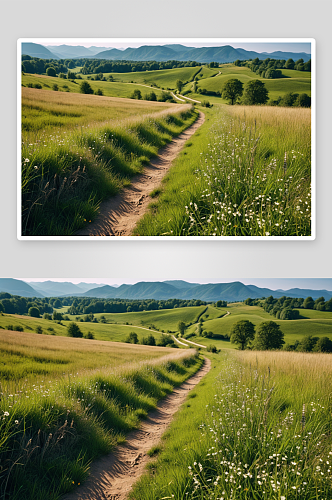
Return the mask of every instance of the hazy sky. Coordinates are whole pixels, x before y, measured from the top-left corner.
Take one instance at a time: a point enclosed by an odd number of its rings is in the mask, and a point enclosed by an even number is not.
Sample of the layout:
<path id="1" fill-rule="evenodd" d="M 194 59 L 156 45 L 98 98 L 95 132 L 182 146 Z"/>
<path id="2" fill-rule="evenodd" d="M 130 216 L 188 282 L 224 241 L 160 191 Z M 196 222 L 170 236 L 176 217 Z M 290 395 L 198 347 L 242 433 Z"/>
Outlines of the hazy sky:
<path id="1" fill-rule="evenodd" d="M 16 278 L 28 282 L 39 282 L 51 280 L 50 281 L 80 283 L 80 282 L 93 283 L 102 283 L 110 285 L 133 284 L 142 281 L 163 281 L 175 279 L 183 279 L 188 282 L 197 283 L 222 283 L 238 281 L 248 285 L 251 284 L 256 286 L 269 288 L 273 290 L 282 289 L 298 288 L 323 289 L 332 290 L 332 278 L 239 278 L 225 279 L 221 277 L 219 278 L 203 280 L 202 279 L 174 277 L 160 277 L 155 279 L 151 279 L 145 278 L 141 279 L 105 278 L 102 279 L 98 278 Z"/>
<path id="2" fill-rule="evenodd" d="M 258 52 L 266 52 L 270 53 L 276 51 L 282 50 L 280 51 L 300 52 L 311 53 L 311 43 L 281 42 L 276 43 L 258 42 L 253 42 L 249 43 L 232 41 L 232 40 L 217 43 L 205 42 L 201 43 L 195 42 L 189 42 L 178 40 L 164 40 L 160 42 L 155 41 L 149 42 L 149 39 L 138 41 L 140 42 L 120 41 L 118 42 L 105 40 L 104 42 L 99 39 L 96 42 L 83 39 L 73 42 L 69 39 L 68 41 L 60 39 L 62 40 L 57 42 L 44 43 L 44 45 L 50 46 L 66 44 L 67 45 L 79 45 L 87 47 L 94 46 L 109 47 L 116 48 L 139 47 L 143 45 L 164 45 L 170 43 L 180 43 L 186 46 L 198 47 L 217 46 L 230 45 L 235 48 L 242 48 L 246 50 L 252 50 Z"/>

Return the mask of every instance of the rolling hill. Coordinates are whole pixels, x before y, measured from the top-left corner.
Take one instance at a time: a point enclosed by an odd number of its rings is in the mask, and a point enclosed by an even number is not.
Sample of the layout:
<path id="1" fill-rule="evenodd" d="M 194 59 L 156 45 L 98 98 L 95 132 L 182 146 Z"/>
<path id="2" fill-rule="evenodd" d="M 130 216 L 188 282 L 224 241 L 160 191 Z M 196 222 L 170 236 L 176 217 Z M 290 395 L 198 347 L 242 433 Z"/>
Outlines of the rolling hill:
<path id="1" fill-rule="evenodd" d="M 226 45 L 214 47 L 187 47 L 181 44 L 157 45 L 144 45 L 140 47 L 134 48 L 129 47 L 123 50 L 113 48 L 99 47 L 89 47 L 64 45 L 43 47 L 43 45 L 32 43 L 22 43 L 22 54 L 26 54 L 33 57 L 58 59 L 61 58 L 93 58 L 111 60 L 152 61 L 166 61 L 170 60 L 185 61 L 196 61 L 202 63 L 216 62 L 221 63 L 233 62 L 238 59 L 243 60 L 253 59 L 257 57 L 260 59 L 272 58 L 277 59 L 287 59 L 291 58 L 297 60 L 301 58 L 306 62 L 311 58 L 311 54 L 277 51 L 270 53 L 260 53 Z"/>

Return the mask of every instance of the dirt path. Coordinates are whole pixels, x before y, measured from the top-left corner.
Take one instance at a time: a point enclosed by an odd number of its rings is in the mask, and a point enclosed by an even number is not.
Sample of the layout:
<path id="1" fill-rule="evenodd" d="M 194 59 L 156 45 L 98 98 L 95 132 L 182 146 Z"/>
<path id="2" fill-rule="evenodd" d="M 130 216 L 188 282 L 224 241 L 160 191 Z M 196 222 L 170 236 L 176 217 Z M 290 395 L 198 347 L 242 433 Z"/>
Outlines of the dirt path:
<path id="1" fill-rule="evenodd" d="M 144 472 L 146 464 L 151 460 L 147 454 L 152 447 L 157 445 L 161 437 L 172 420 L 174 415 L 186 398 L 188 394 L 211 368 L 211 361 L 206 358 L 203 367 L 192 377 L 175 390 L 171 394 L 161 401 L 156 410 L 150 412 L 146 420 L 142 422 L 141 428 L 128 434 L 126 443 L 117 447 L 115 451 L 92 464 L 88 480 L 74 492 L 63 497 L 62 500 L 126 500 L 133 484 Z"/>
<path id="2" fill-rule="evenodd" d="M 148 210 L 148 206 L 152 199 L 149 195 L 160 183 L 170 167 L 172 162 L 180 152 L 186 142 L 204 122 L 205 116 L 202 112 L 199 112 L 199 116 L 195 123 L 188 128 L 159 151 L 158 156 L 144 169 L 143 173 L 136 176 L 131 180 L 131 185 L 125 188 L 115 196 L 101 203 L 100 208 L 100 212 L 95 220 L 83 229 L 77 232 L 76 236 L 130 236 L 138 221 Z"/>

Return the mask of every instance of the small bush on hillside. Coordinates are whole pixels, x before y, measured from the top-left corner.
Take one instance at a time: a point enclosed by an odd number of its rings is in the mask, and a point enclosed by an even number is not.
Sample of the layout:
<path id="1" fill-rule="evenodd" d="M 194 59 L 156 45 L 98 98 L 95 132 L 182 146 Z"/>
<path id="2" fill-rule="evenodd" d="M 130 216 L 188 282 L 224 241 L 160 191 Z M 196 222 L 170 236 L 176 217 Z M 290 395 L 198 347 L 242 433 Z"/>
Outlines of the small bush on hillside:
<path id="1" fill-rule="evenodd" d="M 84 338 L 87 339 L 93 339 L 95 338 L 93 333 L 90 331 L 88 331 L 88 332 L 84 334 Z"/>
<path id="2" fill-rule="evenodd" d="M 174 343 L 174 341 L 170 335 L 164 334 L 166 335 L 162 335 L 162 336 L 156 345 L 164 347 L 168 346 L 173 347 Z"/>
<path id="3" fill-rule="evenodd" d="M 67 334 L 69 337 L 82 338 L 83 336 L 83 335 L 79 327 L 76 323 L 72 322 L 67 326 Z"/>
<path id="4" fill-rule="evenodd" d="M 209 352 L 216 353 L 218 352 L 218 350 L 215 345 L 210 344 L 207 348 L 208 353 Z"/>
<path id="5" fill-rule="evenodd" d="M 102 90 L 99 88 L 93 93 L 96 95 L 102 96 L 104 95 Z"/>
<path id="6" fill-rule="evenodd" d="M 30 307 L 28 311 L 29 316 L 37 318 L 41 317 L 40 316 L 40 310 L 36 307 Z"/>
<path id="7" fill-rule="evenodd" d="M 15 330 L 14 329 L 13 325 L 7 325 L 6 328 L 7 330 L 11 331 Z"/>
<path id="8" fill-rule="evenodd" d="M 93 94 L 93 90 L 89 83 L 87 81 L 83 80 L 80 84 L 80 92 L 84 94 Z"/>
<path id="9" fill-rule="evenodd" d="M 138 337 L 136 333 L 134 332 L 130 332 L 130 333 L 127 337 L 125 341 L 127 343 L 138 344 Z"/>
<path id="10" fill-rule="evenodd" d="M 54 91 L 58 91 L 59 89 L 58 85 L 54 83 L 52 86 L 52 88 Z"/>
<path id="11" fill-rule="evenodd" d="M 139 89 L 135 89 L 131 95 L 131 99 L 138 99 L 138 100 L 142 99 L 142 95 L 140 90 Z"/>
<path id="12" fill-rule="evenodd" d="M 39 326 L 37 326 L 35 331 L 37 332 L 35 333 L 42 334 L 43 332 L 43 331 L 42 327 L 38 325 Z"/>
<path id="13" fill-rule="evenodd" d="M 143 345 L 147 345 L 154 346 L 156 345 L 156 341 L 154 336 L 151 334 L 147 336 L 149 337 L 143 337 L 141 343 Z"/>
<path id="14" fill-rule="evenodd" d="M 52 319 L 51 315 L 48 313 L 44 313 L 43 315 L 43 319 L 50 320 Z"/>
<path id="15" fill-rule="evenodd" d="M 46 71 L 47 76 L 56 77 L 56 72 L 54 68 L 52 67 L 48 67 Z"/>

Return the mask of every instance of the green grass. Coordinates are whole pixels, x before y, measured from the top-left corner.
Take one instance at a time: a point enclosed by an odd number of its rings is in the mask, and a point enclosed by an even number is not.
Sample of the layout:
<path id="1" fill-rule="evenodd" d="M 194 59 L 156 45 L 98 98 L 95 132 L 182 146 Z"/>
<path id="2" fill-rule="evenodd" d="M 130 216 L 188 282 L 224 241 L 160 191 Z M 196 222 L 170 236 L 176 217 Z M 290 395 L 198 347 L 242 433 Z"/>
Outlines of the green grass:
<path id="1" fill-rule="evenodd" d="M 190 67 L 159 70 L 139 72 L 123 73 L 105 73 L 104 75 L 106 78 L 111 75 L 114 78 L 115 82 L 131 82 L 149 85 L 156 84 L 160 89 L 169 90 L 175 90 L 177 80 L 180 80 L 184 82 L 191 81 L 201 68 L 200 66 L 196 67 Z M 96 84 L 100 82 L 92 82 Z M 139 89 L 142 91 L 145 89 Z"/>
<path id="2" fill-rule="evenodd" d="M 84 129 L 76 130 L 64 129 L 59 132 L 48 132 L 35 134 L 31 132 L 22 135 L 22 235 L 27 236 L 50 235 L 48 236 L 71 235 L 84 226 L 96 216 L 102 200 L 118 193 L 122 187 L 130 184 L 130 178 L 141 171 L 153 156 L 157 155 L 158 150 L 192 123 L 197 115 L 188 105 L 175 107 L 171 110 L 165 109 L 161 110 L 156 102 L 159 114 L 145 114 L 108 124 L 92 124 Z M 97 96 L 89 96 L 93 106 Z M 133 106 L 137 113 L 137 105 L 133 100 Z M 127 100 L 123 105 L 128 106 Z"/>
<path id="3" fill-rule="evenodd" d="M 160 357 L 161 350 L 164 354 L 170 350 L 154 347 L 113 344 L 79 339 L 61 339 L 30 334 L 35 340 L 30 339 L 30 345 L 21 347 L 14 332 L 7 335 L 8 344 L 12 341 L 12 352 L 7 365 L 13 369 L 14 380 L 6 382 L 2 380 L 0 408 L 0 464 L 0 496 L 4 499 L 18 500 L 22 498 L 29 500 L 59 499 L 62 494 L 71 490 L 86 478 L 91 461 L 99 456 L 110 452 L 119 442 L 123 442 L 128 431 L 138 427 L 140 419 L 145 417 L 149 410 L 156 407 L 157 401 L 172 391 L 173 387 L 180 384 L 200 367 L 201 362 L 192 351 L 176 351 Z M 44 356 L 39 361 L 45 365 L 72 363 L 69 372 L 65 370 L 61 378 L 56 370 L 45 373 L 43 378 L 23 378 L 15 371 L 18 349 L 22 349 L 18 357 L 26 358 L 26 365 L 30 365 L 30 375 L 35 374 L 31 361 L 31 356 Z M 25 334 L 22 342 L 29 342 L 29 334 Z"/>
<path id="4" fill-rule="evenodd" d="M 216 337 L 212 339 L 205 338 L 197 335 L 190 337 L 190 340 L 207 346 L 214 343 L 218 348 L 235 349 L 238 347 L 229 341 L 218 338 L 218 336 L 230 336 L 232 328 L 238 321 L 245 320 L 251 321 L 256 327 L 261 323 L 265 321 L 275 321 L 280 327 L 285 336 L 284 339 L 286 343 L 292 344 L 297 340 L 301 340 L 304 336 L 309 335 L 320 337 L 325 336 L 332 340 L 332 313 L 323 311 L 318 311 L 299 309 L 300 317 L 308 319 L 288 320 L 278 320 L 257 306 L 250 306 L 240 303 L 230 304 L 226 308 L 231 314 L 219 319 L 207 319 L 202 325 L 203 330 L 209 332 L 211 330 Z M 193 325 L 188 328 L 187 333 L 196 333 L 196 325 Z"/>
<path id="5" fill-rule="evenodd" d="M 135 230 L 138 235 L 179 236 L 311 236 L 311 230 L 311 143 L 310 110 L 261 106 L 215 106 L 204 111 L 206 118 L 205 122 L 191 138 L 190 148 L 184 148 L 175 161 L 172 168 L 163 181 L 163 190 L 149 212 L 141 219 Z"/>
<path id="6" fill-rule="evenodd" d="M 78 129 L 83 130 L 92 125 L 98 125 L 102 123 L 113 123 L 122 122 L 127 119 L 144 115 L 156 113 L 168 109 L 174 109 L 175 104 L 113 98 L 83 94 L 61 93 L 48 90 L 41 90 L 29 88 L 22 88 L 22 132 L 30 132 L 30 136 L 34 142 L 38 137 L 38 133 L 61 133 L 61 130 Z"/>
<path id="7" fill-rule="evenodd" d="M 156 500 L 167 498 L 198 500 L 208 499 L 265 500 L 328 500 L 332 496 L 331 451 L 332 443 L 330 431 L 331 423 L 331 400 L 329 386 L 331 371 L 330 355 L 318 354 L 243 352 L 234 354 L 224 352 L 218 355 L 211 355 L 212 369 L 195 388 L 195 398 L 188 399 L 163 437 L 162 450 L 154 461 L 149 464 L 148 472 L 135 484 L 130 498 L 137 500 Z"/>

